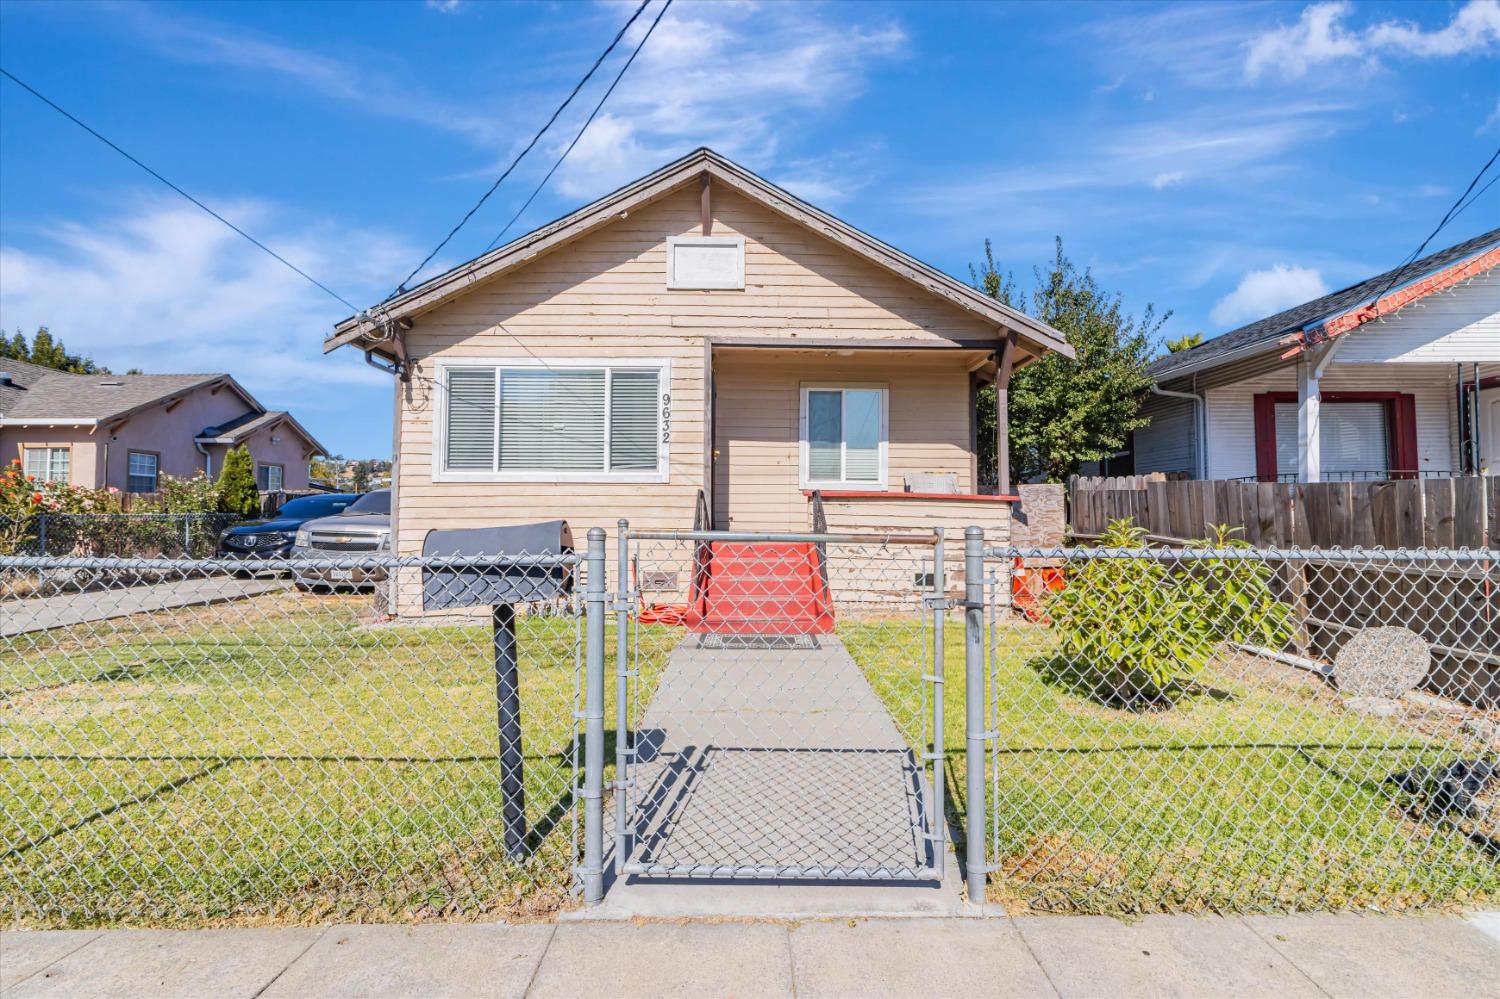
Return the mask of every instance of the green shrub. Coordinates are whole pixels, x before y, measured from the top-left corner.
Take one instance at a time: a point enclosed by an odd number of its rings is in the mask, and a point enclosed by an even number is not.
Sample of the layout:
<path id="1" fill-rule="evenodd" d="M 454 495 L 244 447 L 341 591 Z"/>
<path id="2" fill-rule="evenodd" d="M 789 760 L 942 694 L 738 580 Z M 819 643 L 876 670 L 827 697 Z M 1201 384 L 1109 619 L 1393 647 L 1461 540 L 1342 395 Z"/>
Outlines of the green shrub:
<path id="1" fill-rule="evenodd" d="M 221 511 L 247 517 L 257 516 L 260 511 L 260 499 L 255 477 L 253 460 L 248 450 L 242 444 L 229 450 L 226 454 L 218 483 L 218 504 Z"/>
<path id="2" fill-rule="evenodd" d="M 1112 705 L 1134 709 L 1165 706 L 1192 684 L 1226 643 L 1280 644 L 1290 635 L 1290 612 L 1276 600 L 1271 587 L 1272 569 L 1263 561 L 1222 558 L 1173 562 L 1147 558 L 1092 558 L 1070 574 L 1065 588 L 1048 601 L 1047 612 L 1059 636 L 1068 672 L 1098 699 Z M 1147 531 L 1127 519 L 1112 521 L 1100 541 L 1100 548 L 1146 549 Z M 1231 537 L 1231 528 L 1219 527 L 1213 539 L 1194 543 L 1195 547 L 1249 548 L 1249 544 Z"/>

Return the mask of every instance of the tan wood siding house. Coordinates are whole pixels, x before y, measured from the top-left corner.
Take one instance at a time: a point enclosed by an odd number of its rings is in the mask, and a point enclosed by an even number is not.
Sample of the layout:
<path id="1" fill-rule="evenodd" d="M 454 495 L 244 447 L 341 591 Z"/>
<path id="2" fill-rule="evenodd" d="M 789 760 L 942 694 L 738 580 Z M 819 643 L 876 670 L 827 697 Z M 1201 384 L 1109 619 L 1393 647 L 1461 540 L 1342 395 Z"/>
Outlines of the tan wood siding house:
<path id="1" fill-rule="evenodd" d="M 325 347 L 353 344 L 390 363 L 397 374 L 395 512 L 398 553 L 416 552 L 430 529 L 566 518 L 576 531 L 624 519 L 641 529 L 691 529 L 701 498 L 718 530 L 807 531 L 813 490 L 824 496 L 830 528 L 872 530 L 981 524 L 994 541 L 1007 538 L 1010 496 L 978 494 L 973 390 L 1050 350 L 1069 350 L 1060 334 L 816 210 L 712 152 L 702 149 L 575 213 L 338 325 Z M 935 496 L 906 489 L 912 474 L 953 474 L 959 492 Z"/>

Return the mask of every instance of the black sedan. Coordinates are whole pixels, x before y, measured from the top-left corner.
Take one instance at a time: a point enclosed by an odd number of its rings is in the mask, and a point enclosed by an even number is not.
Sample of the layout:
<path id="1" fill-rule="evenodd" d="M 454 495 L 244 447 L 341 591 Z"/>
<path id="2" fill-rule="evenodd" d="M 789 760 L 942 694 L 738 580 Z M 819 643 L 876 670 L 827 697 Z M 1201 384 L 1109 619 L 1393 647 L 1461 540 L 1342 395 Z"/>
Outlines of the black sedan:
<path id="1" fill-rule="evenodd" d="M 306 522 L 340 513 L 360 498 L 359 494 L 331 493 L 301 497 L 288 501 L 269 519 L 234 526 L 220 533 L 218 544 L 218 556 L 228 558 L 280 558 L 288 555 L 294 542 L 297 532 Z"/>

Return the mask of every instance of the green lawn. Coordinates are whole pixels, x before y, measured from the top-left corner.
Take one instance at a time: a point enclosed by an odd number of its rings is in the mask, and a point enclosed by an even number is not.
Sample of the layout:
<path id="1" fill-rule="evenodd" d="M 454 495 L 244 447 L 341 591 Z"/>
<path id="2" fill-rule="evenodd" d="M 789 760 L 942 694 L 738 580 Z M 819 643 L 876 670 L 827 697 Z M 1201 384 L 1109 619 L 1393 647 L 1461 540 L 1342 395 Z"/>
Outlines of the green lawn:
<path id="1" fill-rule="evenodd" d="M 366 628 L 356 617 L 369 598 L 276 595 L 190 611 L 140 616 L 0 643 L 0 922 L 72 926 L 103 922 L 189 923 L 546 915 L 566 903 L 572 878 L 571 757 L 582 634 L 570 617 L 523 617 L 520 632 L 526 809 L 535 851 L 523 861 L 510 860 L 503 849 L 489 624 Z M 642 641 L 642 697 L 649 696 L 669 642 Z M 606 728 L 614 737 L 613 634 L 611 629 Z"/>
<path id="2" fill-rule="evenodd" d="M 1500 896 L 1495 819 L 1484 828 L 1413 816 L 1413 802 L 1383 780 L 1394 771 L 1485 755 L 1479 744 L 1432 719 L 1382 720 L 1345 711 L 1332 691 L 1311 675 L 1246 656 L 1227 659 L 1201 679 L 1204 689 L 1165 711 L 1136 713 L 1103 706 L 1055 676 L 1052 638 L 1044 626 L 1000 623 L 992 727 L 1000 733 L 989 798 L 990 818 L 999 822 L 990 856 L 1002 869 L 989 877 L 991 899 L 1019 909 L 1111 914 L 1202 909 L 1240 911 L 1493 904 Z M 911 657 L 900 652 L 923 641 L 920 627 L 882 623 L 841 625 L 839 633 L 899 722 L 910 719 L 918 702 Z M 951 619 L 946 630 L 945 740 L 949 762 L 950 807 L 962 810 L 961 789 L 966 781 L 962 623 Z M 1488 852 L 1468 833 L 1492 837 Z"/>

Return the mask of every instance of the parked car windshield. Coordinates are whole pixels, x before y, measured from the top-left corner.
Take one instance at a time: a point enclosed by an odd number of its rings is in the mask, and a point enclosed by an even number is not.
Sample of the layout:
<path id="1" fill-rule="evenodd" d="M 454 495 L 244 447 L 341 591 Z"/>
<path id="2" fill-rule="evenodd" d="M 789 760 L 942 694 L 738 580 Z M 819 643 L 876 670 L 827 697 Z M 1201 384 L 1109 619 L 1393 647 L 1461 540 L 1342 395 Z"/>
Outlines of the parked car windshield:
<path id="1" fill-rule="evenodd" d="M 328 495 L 300 497 L 287 502 L 276 513 L 277 517 L 301 519 L 311 519 L 333 515 L 342 511 L 353 503 L 355 498 L 347 495 Z"/>
<path id="2" fill-rule="evenodd" d="M 390 511 L 390 490 L 377 490 L 360 496 L 357 500 L 342 511 L 340 515 L 381 514 L 389 515 Z"/>

